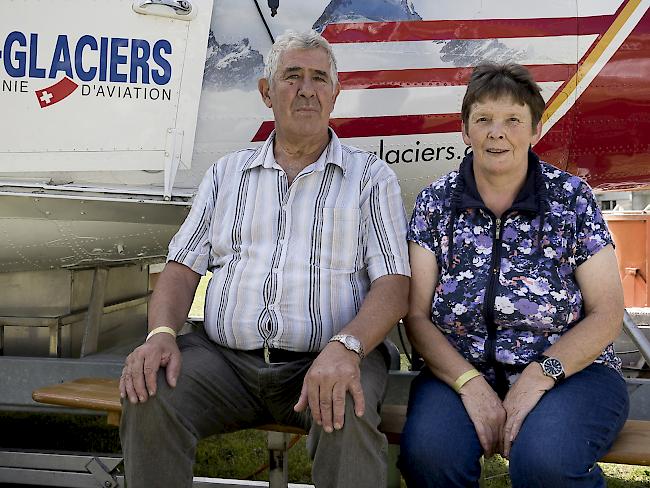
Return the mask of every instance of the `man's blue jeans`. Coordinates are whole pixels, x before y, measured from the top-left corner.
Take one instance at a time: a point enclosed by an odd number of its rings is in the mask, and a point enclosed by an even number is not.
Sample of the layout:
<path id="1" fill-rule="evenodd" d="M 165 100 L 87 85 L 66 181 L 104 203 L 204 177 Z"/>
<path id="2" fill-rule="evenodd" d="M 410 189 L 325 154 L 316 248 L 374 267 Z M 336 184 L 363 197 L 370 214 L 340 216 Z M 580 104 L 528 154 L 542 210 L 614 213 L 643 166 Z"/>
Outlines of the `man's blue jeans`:
<path id="1" fill-rule="evenodd" d="M 625 422 L 629 408 L 629 399 L 625 383 L 618 373 L 605 365 L 594 364 L 568 378 L 546 393 L 525 420 L 511 450 L 509 469 L 513 488 L 526 487 L 605 487 L 605 482 L 597 462 L 609 449 Z M 479 461 L 482 451 L 475 429 L 458 394 L 426 369 L 413 381 L 410 394 L 407 419 L 402 438 L 399 466 L 409 487 L 477 487 L 480 474 Z"/>

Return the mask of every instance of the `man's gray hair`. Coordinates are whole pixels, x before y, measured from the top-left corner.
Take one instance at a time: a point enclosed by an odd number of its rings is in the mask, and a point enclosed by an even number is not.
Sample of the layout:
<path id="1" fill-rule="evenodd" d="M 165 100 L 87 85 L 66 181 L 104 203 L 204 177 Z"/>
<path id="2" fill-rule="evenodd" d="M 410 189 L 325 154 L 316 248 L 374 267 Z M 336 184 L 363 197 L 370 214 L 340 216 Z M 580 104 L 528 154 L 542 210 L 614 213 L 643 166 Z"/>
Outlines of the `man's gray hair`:
<path id="1" fill-rule="evenodd" d="M 270 85 L 277 71 L 280 56 L 286 51 L 294 49 L 322 49 L 326 51 L 330 60 L 330 76 L 335 86 L 338 82 L 338 75 L 336 63 L 332 48 L 328 41 L 315 31 L 299 32 L 292 30 L 287 30 L 281 35 L 277 37 L 267 57 L 264 72 L 264 76 L 268 81 Z"/>

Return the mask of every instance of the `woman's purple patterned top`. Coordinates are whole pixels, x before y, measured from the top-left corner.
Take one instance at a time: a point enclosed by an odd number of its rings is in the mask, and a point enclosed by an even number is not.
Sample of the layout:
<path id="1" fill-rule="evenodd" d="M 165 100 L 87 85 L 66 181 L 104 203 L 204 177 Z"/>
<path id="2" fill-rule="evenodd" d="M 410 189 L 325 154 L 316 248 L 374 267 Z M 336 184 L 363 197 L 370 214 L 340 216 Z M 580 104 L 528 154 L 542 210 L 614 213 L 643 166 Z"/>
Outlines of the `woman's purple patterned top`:
<path id="1" fill-rule="evenodd" d="M 473 174 L 471 153 L 464 159 L 458 171 L 451 172 L 422 190 L 416 201 L 407 238 L 435 254 L 439 270 L 439 281 L 435 288 L 431 312 L 432 321 L 463 356 L 483 373 L 492 384 L 501 373 L 512 384 L 523 367 L 539 357 L 555 341 L 584 317 L 582 296 L 575 278 L 576 268 L 613 241 L 589 185 L 579 178 L 541 161 L 530 151 L 527 179 L 512 207 L 498 219 L 484 204 L 477 190 Z M 596 360 L 620 372 L 620 362 L 610 344 Z"/>

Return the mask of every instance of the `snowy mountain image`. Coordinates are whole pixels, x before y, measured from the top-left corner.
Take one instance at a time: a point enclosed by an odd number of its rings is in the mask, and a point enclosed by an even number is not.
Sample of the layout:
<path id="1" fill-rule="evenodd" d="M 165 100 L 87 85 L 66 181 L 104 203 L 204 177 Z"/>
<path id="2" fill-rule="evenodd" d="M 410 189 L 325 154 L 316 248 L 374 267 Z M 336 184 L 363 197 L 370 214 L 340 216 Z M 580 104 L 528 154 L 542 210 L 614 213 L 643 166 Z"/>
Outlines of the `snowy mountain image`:
<path id="1" fill-rule="evenodd" d="M 264 63 L 262 54 L 251 47 L 247 37 L 234 44 L 218 43 L 211 29 L 209 36 L 206 60 L 204 71 L 204 85 L 212 86 L 220 90 L 235 89 L 249 90 L 256 89 L 258 79 L 263 76 Z"/>
<path id="2" fill-rule="evenodd" d="M 487 39 L 483 40 L 453 40 L 447 41 L 440 51 L 442 61 L 458 66 L 472 66 L 478 64 L 483 61 L 488 61 L 497 63 L 502 62 L 521 62 L 526 59 L 527 53 L 510 48 L 502 43 L 495 39 Z"/>
<path id="3" fill-rule="evenodd" d="M 332 0 L 327 6 L 322 14 L 314 24 L 312 28 L 318 32 L 322 32 L 326 25 L 330 23 L 394 21 L 423 20 L 415 10 L 411 2 L 407 0 L 377 0 L 370 2 L 367 0 Z"/>

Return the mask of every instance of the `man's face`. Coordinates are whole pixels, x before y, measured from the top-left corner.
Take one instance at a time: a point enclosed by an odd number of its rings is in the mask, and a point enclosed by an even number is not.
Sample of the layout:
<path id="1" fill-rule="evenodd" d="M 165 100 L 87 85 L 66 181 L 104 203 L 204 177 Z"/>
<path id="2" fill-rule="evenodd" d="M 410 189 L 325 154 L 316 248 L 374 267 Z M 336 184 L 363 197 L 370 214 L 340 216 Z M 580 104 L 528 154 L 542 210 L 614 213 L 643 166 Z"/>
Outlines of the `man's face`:
<path id="1" fill-rule="evenodd" d="M 313 49 L 296 49 L 285 51 L 280 57 L 277 70 L 271 85 L 265 78 L 259 81 L 259 89 L 265 104 L 273 109 L 276 129 L 279 136 L 291 139 L 302 137 L 312 137 L 327 133 L 329 118 L 340 89 L 331 78 L 329 58 L 325 50 L 318 48 Z"/>

